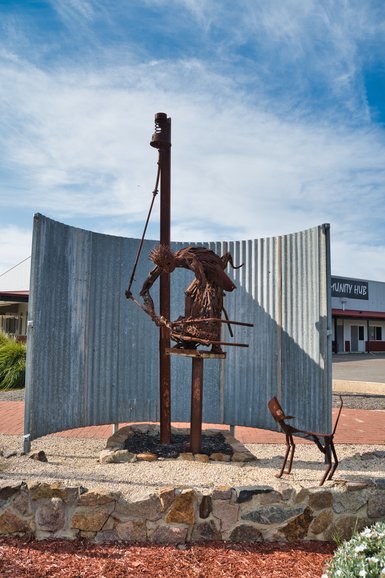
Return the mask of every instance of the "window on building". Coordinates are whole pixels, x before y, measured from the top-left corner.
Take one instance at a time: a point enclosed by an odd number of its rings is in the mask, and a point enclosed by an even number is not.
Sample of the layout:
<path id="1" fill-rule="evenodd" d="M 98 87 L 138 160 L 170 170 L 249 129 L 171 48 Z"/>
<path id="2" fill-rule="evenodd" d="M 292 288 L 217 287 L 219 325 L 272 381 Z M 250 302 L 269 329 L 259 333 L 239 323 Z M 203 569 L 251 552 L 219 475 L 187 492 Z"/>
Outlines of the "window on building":
<path id="1" fill-rule="evenodd" d="M 382 327 L 380 326 L 371 326 L 369 329 L 369 334 L 370 340 L 375 341 L 382 341 Z"/>
<path id="2" fill-rule="evenodd" d="M 359 326 L 359 334 L 358 339 L 361 341 L 365 340 L 364 339 L 364 328 L 363 326 Z"/>
<path id="3" fill-rule="evenodd" d="M 7 317 L 5 321 L 5 332 L 8 334 L 12 334 L 14 335 L 18 333 L 18 318 L 14 317 Z"/>

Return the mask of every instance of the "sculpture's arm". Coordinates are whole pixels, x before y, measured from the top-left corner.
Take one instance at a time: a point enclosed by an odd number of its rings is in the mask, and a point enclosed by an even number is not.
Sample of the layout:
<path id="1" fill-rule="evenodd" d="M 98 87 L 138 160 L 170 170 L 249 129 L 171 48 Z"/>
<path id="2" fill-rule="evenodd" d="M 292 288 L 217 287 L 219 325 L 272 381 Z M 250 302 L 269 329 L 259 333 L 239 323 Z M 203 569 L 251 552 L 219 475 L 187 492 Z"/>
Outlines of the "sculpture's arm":
<path id="1" fill-rule="evenodd" d="M 140 292 L 140 296 L 144 298 L 145 296 L 149 291 L 154 283 L 160 275 L 162 271 L 160 267 L 156 266 L 155 268 L 151 270 L 147 278 L 144 283 Z"/>
<path id="2" fill-rule="evenodd" d="M 158 325 L 159 323 L 159 317 L 156 315 L 153 300 L 150 294 L 150 290 L 152 286 L 157 279 L 160 275 L 162 271 L 160 267 L 156 266 L 155 268 L 151 270 L 140 291 L 140 295 L 143 299 L 145 305 L 145 309 L 154 322 Z"/>
<path id="3" fill-rule="evenodd" d="M 144 301 L 144 305 L 141 305 L 134 297 L 129 289 L 125 293 L 126 297 L 133 300 L 139 307 L 145 311 L 158 326 L 164 323 L 166 321 L 156 315 L 153 301 L 149 291 L 152 286 L 161 273 L 162 272 L 161 268 L 157 266 L 150 272 L 141 289 L 140 294 Z"/>
<path id="4" fill-rule="evenodd" d="M 193 257 L 189 260 L 188 265 L 189 263 L 189 268 L 193 271 L 201 287 L 204 287 L 207 283 L 207 281 L 203 266 L 202 265 L 198 259 L 194 257 Z"/>

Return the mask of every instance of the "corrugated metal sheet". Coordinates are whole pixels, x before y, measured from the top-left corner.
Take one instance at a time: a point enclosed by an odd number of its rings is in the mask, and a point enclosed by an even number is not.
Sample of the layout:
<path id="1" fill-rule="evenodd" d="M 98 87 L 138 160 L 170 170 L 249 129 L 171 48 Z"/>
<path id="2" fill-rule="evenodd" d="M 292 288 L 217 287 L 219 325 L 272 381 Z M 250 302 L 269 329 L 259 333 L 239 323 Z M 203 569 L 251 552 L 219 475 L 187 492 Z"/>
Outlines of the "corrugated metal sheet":
<path id="1" fill-rule="evenodd" d="M 29 317 L 33 324 L 29 329 L 28 339 L 25 432 L 31 440 L 49 433 L 82 426 L 131 421 L 157 421 L 159 416 L 158 373 L 158 331 L 146 315 L 124 296 L 139 241 L 94 233 L 63 225 L 40 215 L 35 215 Z M 331 351 L 329 343 L 330 311 L 329 226 L 321 226 L 303 232 L 280 237 L 238 242 L 207 243 L 218 255 L 230 250 L 236 263 L 244 262 L 244 267 L 233 272 L 237 290 L 226 296 L 225 305 L 231 319 L 254 322 L 255 328 L 235 327 L 235 341 L 250 343 L 248 349 L 228 348 L 226 361 L 207 360 L 204 370 L 204 421 L 276 429 L 267 412 L 267 400 L 278 394 L 288 412 L 301 416 L 298 426 L 329 431 L 331 411 Z M 172 421 L 189 421 L 190 408 L 191 360 L 172 358 Z M 183 313 L 185 289 L 193 275 L 189 271 L 177 270 L 172 276 L 172 319 Z M 137 269 L 134 293 L 138 293 L 151 267 L 144 256 Z M 145 240 L 142 255 L 147 255 L 156 242 Z M 183 244 L 173 244 L 175 250 Z"/>

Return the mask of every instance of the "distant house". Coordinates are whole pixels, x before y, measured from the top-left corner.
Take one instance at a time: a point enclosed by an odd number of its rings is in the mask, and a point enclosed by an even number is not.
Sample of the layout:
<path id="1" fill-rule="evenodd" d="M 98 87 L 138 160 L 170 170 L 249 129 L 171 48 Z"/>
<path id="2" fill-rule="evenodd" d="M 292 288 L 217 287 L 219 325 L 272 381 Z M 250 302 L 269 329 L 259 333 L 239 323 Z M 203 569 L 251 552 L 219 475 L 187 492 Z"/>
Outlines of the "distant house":
<path id="1" fill-rule="evenodd" d="M 28 302 L 29 294 L 30 256 L 19 264 L 0 275 L 0 330 L 11 336 L 24 340 L 26 338 L 27 330 Z"/>
<path id="2" fill-rule="evenodd" d="M 331 280 L 332 311 L 333 325 L 333 353 L 364 353 L 385 352 L 385 283 L 381 282 L 359 279 L 346 278 L 333 276 Z"/>

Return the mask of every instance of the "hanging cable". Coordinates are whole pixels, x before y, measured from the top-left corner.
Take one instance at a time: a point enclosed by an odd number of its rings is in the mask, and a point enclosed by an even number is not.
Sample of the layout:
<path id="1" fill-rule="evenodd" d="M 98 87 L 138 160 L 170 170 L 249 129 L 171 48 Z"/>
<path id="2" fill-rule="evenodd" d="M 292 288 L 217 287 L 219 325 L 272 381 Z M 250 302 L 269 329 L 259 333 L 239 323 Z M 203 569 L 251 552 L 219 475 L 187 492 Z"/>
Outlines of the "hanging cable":
<path id="1" fill-rule="evenodd" d="M 159 187 L 160 171 L 160 151 L 159 151 L 157 176 L 155 186 L 152 195 L 153 195 L 149 210 L 141 239 L 138 249 L 132 272 L 129 282 L 128 287 L 125 293 L 127 298 L 132 298 L 131 287 L 134 280 L 135 275 L 141 252 L 147 229 L 151 215 L 156 196 L 159 192 L 158 187 Z"/>

